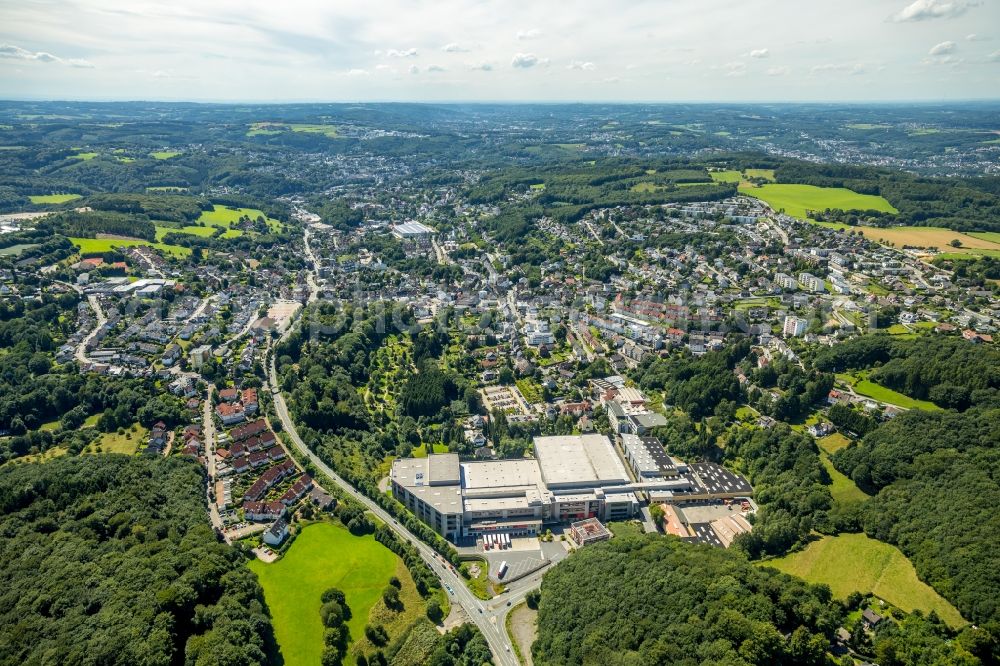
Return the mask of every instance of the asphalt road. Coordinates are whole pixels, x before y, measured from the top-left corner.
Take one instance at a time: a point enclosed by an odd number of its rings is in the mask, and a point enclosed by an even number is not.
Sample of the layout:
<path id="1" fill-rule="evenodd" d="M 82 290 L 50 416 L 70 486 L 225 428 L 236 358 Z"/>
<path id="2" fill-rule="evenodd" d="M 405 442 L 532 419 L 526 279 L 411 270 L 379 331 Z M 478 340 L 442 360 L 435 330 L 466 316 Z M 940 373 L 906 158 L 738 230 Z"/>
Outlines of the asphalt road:
<path id="1" fill-rule="evenodd" d="M 512 606 L 538 584 L 538 580 L 530 579 L 515 592 L 511 592 L 489 602 L 480 601 L 469 590 L 461 576 L 440 559 L 436 552 L 414 535 L 371 499 L 359 492 L 327 465 L 307 447 L 298 435 L 282 395 L 271 391 L 276 412 L 295 447 L 345 492 L 364 506 L 394 531 L 399 537 L 415 546 L 423 559 L 432 569 L 448 592 L 451 603 L 461 606 L 487 639 L 497 666 L 520 666 L 505 628 L 505 618 L 510 609 L 506 602 L 510 601 Z M 272 353 L 269 371 L 269 388 L 278 386 L 274 361 Z"/>

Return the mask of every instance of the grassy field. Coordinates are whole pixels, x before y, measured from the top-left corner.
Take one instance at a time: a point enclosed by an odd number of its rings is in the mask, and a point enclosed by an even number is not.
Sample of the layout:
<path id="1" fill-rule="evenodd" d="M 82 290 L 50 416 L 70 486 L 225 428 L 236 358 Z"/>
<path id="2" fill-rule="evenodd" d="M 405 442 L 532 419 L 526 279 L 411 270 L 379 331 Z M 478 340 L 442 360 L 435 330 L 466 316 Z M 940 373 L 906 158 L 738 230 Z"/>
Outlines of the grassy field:
<path id="1" fill-rule="evenodd" d="M 540 384 L 532 378 L 526 377 L 521 379 L 516 380 L 516 385 L 526 400 L 530 403 L 534 403 L 541 402 L 542 398 L 542 388 Z"/>
<path id="2" fill-rule="evenodd" d="M 238 230 L 231 229 L 232 225 L 238 222 L 241 216 L 246 215 L 255 220 L 258 216 L 262 216 L 266 219 L 269 229 L 276 231 L 280 231 L 282 227 L 281 222 L 275 219 L 267 217 L 263 212 L 257 209 L 243 208 L 234 208 L 215 204 L 212 211 L 204 211 L 197 221 L 206 225 L 220 226 L 230 229 L 230 232 L 238 232 Z"/>
<path id="3" fill-rule="evenodd" d="M 217 227 L 211 226 L 205 226 L 191 225 L 179 227 L 175 227 L 156 225 L 156 240 L 160 242 L 167 233 L 179 233 L 193 235 L 203 237 L 210 237 L 216 231 Z"/>
<path id="4" fill-rule="evenodd" d="M 88 161 L 93 159 L 98 156 L 98 152 L 80 152 L 69 157 L 72 159 L 77 159 L 83 161 Z"/>
<path id="5" fill-rule="evenodd" d="M 34 195 L 28 197 L 33 204 L 59 204 L 81 198 L 81 195 L 77 194 L 51 194 L 49 195 Z"/>
<path id="6" fill-rule="evenodd" d="M 0 248 L 0 257 L 5 256 L 13 256 L 18 255 L 22 252 L 29 249 L 40 246 L 36 243 L 30 243 L 28 244 L 17 244 L 4 248 Z"/>
<path id="7" fill-rule="evenodd" d="M 807 210 L 843 209 L 876 210 L 886 212 L 898 212 L 892 205 L 881 196 L 860 194 L 845 188 L 830 188 L 796 184 L 769 184 L 758 187 L 741 187 L 740 192 L 763 200 L 776 210 L 784 209 L 786 214 L 803 219 L 807 219 Z"/>
<path id="8" fill-rule="evenodd" d="M 314 133 L 321 134 L 328 138 L 336 138 L 339 136 L 336 126 L 321 124 L 291 123 L 277 123 L 261 122 L 252 124 L 246 135 L 248 136 L 269 135 L 276 135 L 286 131 L 305 133 Z"/>
<path id="9" fill-rule="evenodd" d="M 417 458 L 427 457 L 428 453 L 428 444 L 424 442 L 419 446 L 412 449 L 411 456 Z M 447 445 L 440 443 L 435 443 L 430 445 L 432 448 L 430 452 L 435 454 L 448 453 L 449 449 Z"/>
<path id="10" fill-rule="evenodd" d="M 321 593 L 331 587 L 336 587 L 343 591 L 352 614 L 348 625 L 353 641 L 361 638 L 371 610 L 380 599 L 382 591 L 396 571 L 397 557 L 371 536 L 355 537 L 338 524 L 319 523 L 305 527 L 285 554 L 279 561 L 269 564 L 254 559 L 249 565 L 259 578 L 272 619 L 276 638 L 286 665 L 319 664 L 323 648 L 323 627 L 320 616 Z"/>
<path id="11" fill-rule="evenodd" d="M 864 501 L 870 497 L 856 486 L 853 480 L 836 470 L 826 453 L 821 453 L 820 458 L 832 481 L 830 488 L 831 495 L 835 503 L 848 504 Z"/>
<path id="12" fill-rule="evenodd" d="M 146 192 L 185 192 L 189 189 L 185 186 L 151 186 L 146 188 Z"/>
<path id="13" fill-rule="evenodd" d="M 742 179 L 742 175 L 740 171 L 734 170 L 725 170 L 723 171 L 714 171 L 709 173 L 709 174 L 713 181 L 727 183 L 739 183 Z"/>
<path id="14" fill-rule="evenodd" d="M 153 158 L 157 160 L 165 160 L 173 158 L 181 155 L 182 153 L 178 151 L 155 151 L 148 154 Z"/>
<path id="15" fill-rule="evenodd" d="M 951 626 L 959 626 L 965 623 L 957 610 L 929 586 L 919 580 L 912 565 L 902 552 L 893 546 L 869 538 L 862 534 L 842 534 L 835 537 L 824 537 L 812 543 L 802 551 L 774 560 L 768 561 L 764 564 L 815 583 L 827 583 L 837 598 L 845 598 L 852 592 L 872 593 L 908 612 L 917 609 L 927 612 L 933 610 Z"/>
<path id="16" fill-rule="evenodd" d="M 915 399 L 865 379 L 861 379 L 854 384 L 855 392 L 882 402 L 909 409 L 921 409 L 931 411 L 941 410 L 940 407 L 929 401 Z"/>
<path id="17" fill-rule="evenodd" d="M 185 247 L 137 239 L 95 239 L 70 237 L 70 241 L 80 249 L 80 253 L 84 255 L 93 254 L 102 254 L 116 247 L 129 247 L 141 245 L 149 246 L 162 251 L 168 254 L 181 257 L 190 255 L 191 249 Z"/>
<path id="18" fill-rule="evenodd" d="M 849 438 L 840 433 L 835 433 L 818 439 L 817 443 L 820 448 L 828 454 L 832 454 L 839 450 L 847 447 L 851 442 Z"/>
<path id="19" fill-rule="evenodd" d="M 136 424 L 120 435 L 116 432 L 104 433 L 84 450 L 84 453 L 115 453 L 131 455 L 136 453 L 141 445 L 145 444 L 146 437 L 148 430 Z"/>
<path id="20" fill-rule="evenodd" d="M 902 248 L 903 246 L 935 249 L 946 252 L 946 258 L 950 255 L 960 257 L 966 254 L 989 256 L 1000 256 L 1000 233 L 992 232 L 977 232 L 963 233 L 941 227 L 909 226 L 882 228 L 863 226 L 850 227 L 844 224 L 821 222 L 813 222 L 831 229 L 858 230 L 868 239 L 885 244 Z M 950 244 L 955 240 L 960 241 L 961 246 L 956 248 Z"/>
<path id="21" fill-rule="evenodd" d="M 775 178 L 773 169 L 763 169 L 747 168 L 744 173 L 747 178 L 756 178 L 774 182 Z"/>

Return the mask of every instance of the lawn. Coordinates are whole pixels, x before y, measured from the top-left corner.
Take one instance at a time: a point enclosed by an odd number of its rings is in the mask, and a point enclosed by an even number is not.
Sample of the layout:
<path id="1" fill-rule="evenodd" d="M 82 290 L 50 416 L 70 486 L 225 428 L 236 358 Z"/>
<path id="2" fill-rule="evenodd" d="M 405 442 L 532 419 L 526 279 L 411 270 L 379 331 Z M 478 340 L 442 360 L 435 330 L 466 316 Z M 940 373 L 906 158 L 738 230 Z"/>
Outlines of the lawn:
<path id="1" fill-rule="evenodd" d="M 37 247 L 41 244 L 33 243 L 35 244 L 30 243 L 26 244 L 17 244 L 4 248 L 0 248 L 0 257 L 7 256 L 15 256 L 26 250 Z"/>
<path id="2" fill-rule="evenodd" d="M 36 195 L 28 196 L 32 204 L 60 204 L 77 199 L 81 198 L 81 195 L 77 194 L 52 194 L 48 195 Z"/>
<path id="3" fill-rule="evenodd" d="M 427 443 L 425 442 L 412 449 L 411 457 L 418 458 L 426 457 L 428 453 Z M 435 443 L 431 445 L 432 449 L 431 452 L 435 454 L 449 453 L 449 447 L 442 443 Z"/>
<path id="4" fill-rule="evenodd" d="M 173 158 L 181 155 L 182 153 L 178 151 L 156 151 L 149 154 L 152 157 L 157 160 L 165 160 Z"/>
<path id="5" fill-rule="evenodd" d="M 741 187 L 740 192 L 763 200 L 776 210 L 784 209 L 786 214 L 803 219 L 807 219 L 807 210 L 821 211 L 827 209 L 854 210 L 875 210 L 894 213 L 898 211 L 881 196 L 860 194 L 845 188 L 833 188 L 796 184 L 768 184 L 760 187 Z"/>
<path id="6" fill-rule="evenodd" d="M 320 617 L 321 593 L 334 586 L 343 591 L 352 614 L 348 625 L 352 639 L 361 638 L 371 610 L 381 597 L 381 593 L 396 570 L 397 557 L 370 535 L 355 537 L 339 524 L 318 523 L 305 527 L 281 559 L 269 565 L 255 559 L 249 565 L 259 578 L 272 619 L 276 638 L 286 665 L 320 664 L 323 647 L 324 628 Z"/>
<path id="7" fill-rule="evenodd" d="M 280 231 L 282 227 L 281 222 L 275 219 L 267 217 L 261 210 L 248 208 L 237 208 L 215 204 L 212 211 L 204 211 L 198 219 L 199 222 L 203 223 L 207 226 L 221 226 L 227 228 L 231 228 L 233 224 L 237 223 L 242 216 L 246 215 L 254 219 L 261 215 L 266 219 L 269 229 L 276 231 Z M 234 232 L 239 230 L 230 230 Z"/>
<path id="8" fill-rule="evenodd" d="M 70 237 L 71 242 L 79 248 L 82 255 L 102 254 L 116 247 L 129 247 L 143 245 L 154 248 L 175 256 L 186 256 L 191 254 L 191 248 L 147 241 L 142 239 L 95 239 Z"/>
<path id="9" fill-rule="evenodd" d="M 81 152 L 70 156 L 71 159 L 77 159 L 83 161 L 88 161 L 93 159 L 98 156 L 98 152 Z"/>
<path id="10" fill-rule="evenodd" d="M 956 609 L 929 586 L 918 579 L 913 566 L 901 551 L 891 545 L 871 539 L 862 534 L 842 534 L 835 537 L 824 537 L 812 543 L 802 551 L 763 563 L 814 583 L 829 584 L 834 596 L 843 599 L 853 592 L 871 593 L 908 612 L 919 609 L 929 613 L 932 609 L 951 626 L 959 626 L 965 623 Z"/>
<path id="11" fill-rule="evenodd" d="M 852 442 L 849 438 L 840 433 L 833 433 L 833 434 L 817 439 L 818 446 L 825 452 L 832 455 L 835 452 L 847 447 Z"/>
<path id="12" fill-rule="evenodd" d="M 135 425 L 120 435 L 116 432 L 104 433 L 94 442 L 85 449 L 83 453 L 116 453 L 130 455 L 135 454 L 141 445 L 145 444 L 147 430 L 141 426 Z"/>
<path id="13" fill-rule="evenodd" d="M 914 399 L 865 379 L 861 379 L 853 385 L 855 392 L 882 402 L 909 409 L 921 409 L 931 411 L 941 410 L 939 406 L 929 401 Z"/>

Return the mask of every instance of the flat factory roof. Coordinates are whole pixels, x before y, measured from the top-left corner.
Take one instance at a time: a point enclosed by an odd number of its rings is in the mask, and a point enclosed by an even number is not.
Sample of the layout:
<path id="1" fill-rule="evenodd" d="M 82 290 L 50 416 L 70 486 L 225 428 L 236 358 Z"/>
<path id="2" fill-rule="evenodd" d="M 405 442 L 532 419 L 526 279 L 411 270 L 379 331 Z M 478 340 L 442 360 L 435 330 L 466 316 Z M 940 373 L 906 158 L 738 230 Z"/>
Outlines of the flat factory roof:
<path id="1" fill-rule="evenodd" d="M 626 483 L 630 480 L 623 464 L 614 450 L 610 441 L 605 435 L 595 434 L 582 435 L 539 437 L 534 437 L 534 448 L 544 482 L 550 488 L 593 487 Z"/>

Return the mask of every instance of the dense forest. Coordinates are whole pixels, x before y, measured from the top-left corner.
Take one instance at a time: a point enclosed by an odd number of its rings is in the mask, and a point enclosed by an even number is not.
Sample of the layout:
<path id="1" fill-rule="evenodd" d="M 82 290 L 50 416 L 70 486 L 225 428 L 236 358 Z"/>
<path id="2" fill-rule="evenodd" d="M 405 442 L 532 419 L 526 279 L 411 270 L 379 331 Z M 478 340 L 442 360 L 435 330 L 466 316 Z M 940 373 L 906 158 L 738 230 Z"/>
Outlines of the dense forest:
<path id="1" fill-rule="evenodd" d="M 970 621 L 1000 623 L 1000 606 L 995 593 L 1000 587 L 1000 556 L 995 543 L 1000 524 L 995 508 L 1000 505 L 1000 408 L 974 407 L 962 413 L 910 410 L 866 435 L 858 444 L 842 450 L 833 456 L 834 465 L 865 490 L 878 493 L 865 507 L 862 518 L 865 531 L 871 536 L 896 545 L 911 559 L 920 577 L 949 599 Z"/>
<path id="2" fill-rule="evenodd" d="M 242 564 L 239 552 L 219 543 L 205 517 L 203 472 L 195 462 L 185 459 L 128 458 L 121 455 L 55 459 L 45 464 L 11 465 L 0 468 L 0 547 L 0 588 L 0 663 L 127 664 L 251 665 L 272 663 L 273 645 L 270 623 L 255 576 Z"/>
<path id="3" fill-rule="evenodd" d="M 997 404 L 1000 400 L 1000 349 L 990 346 L 980 346 L 954 336 L 928 335 L 907 339 L 881 334 L 859 337 L 821 350 L 814 359 L 814 365 L 821 370 L 831 372 L 874 368 L 869 379 L 914 398 L 930 400 L 944 407 L 963 409 L 975 404 Z"/>
<path id="4" fill-rule="evenodd" d="M 854 659 L 845 655 L 835 662 L 829 653 L 836 629 L 849 623 L 855 636 L 851 646 L 885 666 L 979 665 L 995 663 L 999 655 L 995 627 L 950 631 L 938 618 L 917 613 L 884 623 L 870 639 L 857 623 L 847 622 L 850 613 L 857 610 L 861 594 L 836 602 L 826 586 L 812 585 L 769 568 L 753 565 L 737 552 L 684 543 L 673 537 L 623 535 L 577 552 L 544 577 L 538 600 L 529 597 L 529 604 L 537 603 L 539 634 L 531 652 L 535 664 L 617 664 L 639 666 L 651 664 L 751 666 L 787 664 L 796 666 L 854 664 Z"/>
<path id="5" fill-rule="evenodd" d="M 733 371 L 736 365 L 749 351 L 749 343 L 743 340 L 719 352 L 712 352 L 696 357 L 686 352 L 667 359 L 652 357 L 638 370 L 637 381 L 642 388 L 662 390 L 665 404 L 677 405 L 695 419 L 711 415 L 722 401 L 734 401 L 741 397 L 742 391 Z"/>

